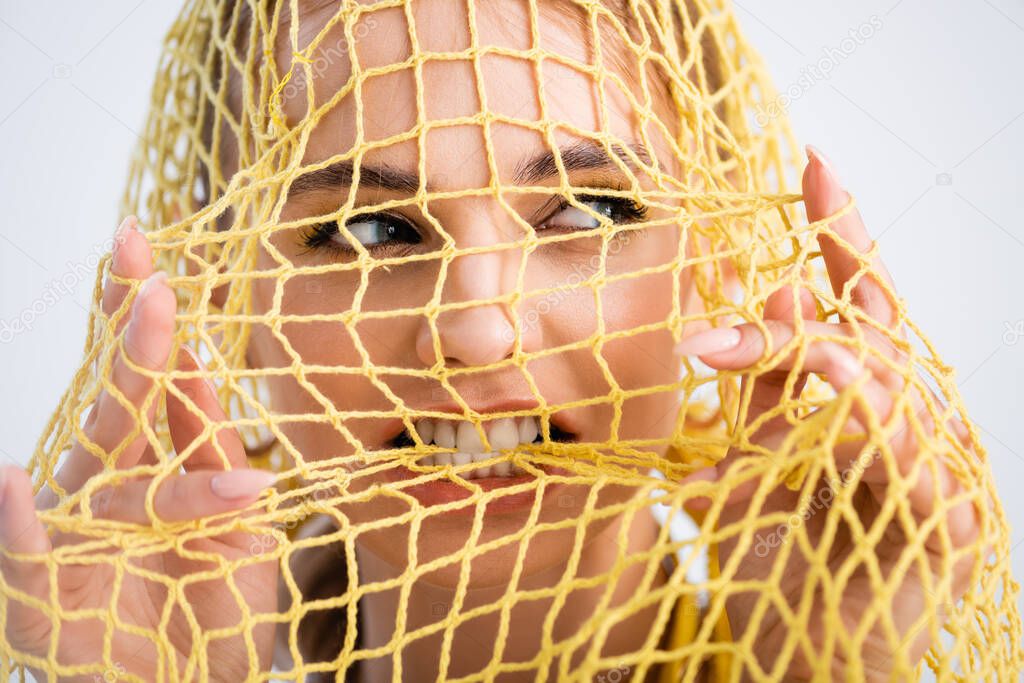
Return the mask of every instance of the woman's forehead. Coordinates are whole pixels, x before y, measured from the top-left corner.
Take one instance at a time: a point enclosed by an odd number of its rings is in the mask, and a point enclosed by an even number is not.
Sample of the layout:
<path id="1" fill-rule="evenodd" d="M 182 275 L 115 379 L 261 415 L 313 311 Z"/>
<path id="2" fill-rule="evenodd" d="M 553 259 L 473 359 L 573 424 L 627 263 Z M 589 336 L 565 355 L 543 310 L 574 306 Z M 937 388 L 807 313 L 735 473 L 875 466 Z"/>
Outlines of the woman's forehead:
<path id="1" fill-rule="evenodd" d="M 629 146 L 639 136 L 637 111 L 615 79 L 605 79 L 603 98 L 594 75 L 584 70 L 593 62 L 591 30 L 583 13 L 574 18 L 565 12 L 569 0 L 547 0 L 530 7 L 530 2 L 475 1 L 472 19 L 465 3 L 431 0 L 401 7 L 367 10 L 347 26 L 335 16 L 336 6 L 313 9 L 299 20 L 298 46 L 309 47 L 308 73 L 298 64 L 283 92 L 285 112 L 293 126 L 302 119 L 308 96 L 305 85 L 311 75 L 317 107 L 337 98 L 312 130 L 303 162 L 316 162 L 370 143 L 365 160 L 404 168 L 417 167 L 422 147 L 430 174 L 443 176 L 451 186 L 488 184 L 490 175 L 488 148 L 502 175 L 522 159 L 548 146 L 543 129 L 548 125 L 557 144 L 578 140 L 581 135 L 608 132 Z M 287 69 L 291 55 L 279 48 L 278 61 Z M 540 46 L 545 59 L 537 59 L 530 46 Z M 609 73 L 622 71 L 606 64 Z"/>

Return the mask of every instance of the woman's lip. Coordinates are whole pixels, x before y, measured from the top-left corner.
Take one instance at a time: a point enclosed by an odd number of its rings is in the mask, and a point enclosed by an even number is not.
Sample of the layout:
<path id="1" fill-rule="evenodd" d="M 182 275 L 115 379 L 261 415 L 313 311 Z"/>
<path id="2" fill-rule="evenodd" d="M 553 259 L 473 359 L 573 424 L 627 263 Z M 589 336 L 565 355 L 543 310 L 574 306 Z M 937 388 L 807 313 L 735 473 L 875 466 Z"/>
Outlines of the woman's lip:
<path id="1" fill-rule="evenodd" d="M 402 490 L 416 498 L 425 508 L 467 499 L 474 494 L 471 490 L 448 479 L 437 479 L 425 483 L 403 486 Z M 486 503 L 486 516 L 512 513 L 532 506 L 536 498 L 536 486 L 518 493 L 499 496 Z M 486 493 L 498 489 L 524 484 L 537 479 L 532 473 L 517 476 L 501 477 L 490 477 L 466 480 Z M 403 465 L 397 465 L 384 471 L 384 476 L 393 483 L 412 480 L 424 475 L 424 472 L 417 472 Z M 569 470 L 551 465 L 536 464 L 532 465 L 548 475 L 570 475 Z M 447 511 L 444 515 L 466 516 L 474 514 L 476 505 L 466 505 Z M 564 487 L 566 483 L 549 483 L 545 486 L 544 499 L 554 494 Z"/>

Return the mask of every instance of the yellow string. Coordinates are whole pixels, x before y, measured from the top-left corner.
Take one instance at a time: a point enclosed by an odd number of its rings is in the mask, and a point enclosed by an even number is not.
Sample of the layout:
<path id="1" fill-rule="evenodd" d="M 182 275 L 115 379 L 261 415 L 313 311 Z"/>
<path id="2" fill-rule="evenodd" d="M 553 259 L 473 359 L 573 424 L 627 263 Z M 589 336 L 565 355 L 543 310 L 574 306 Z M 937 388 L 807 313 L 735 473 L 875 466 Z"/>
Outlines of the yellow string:
<path id="1" fill-rule="evenodd" d="M 215 678 L 220 642 L 244 642 L 238 676 L 260 679 L 253 638 L 261 623 L 272 623 L 294 667 L 281 678 L 344 670 L 375 658 L 415 676 L 401 654 L 432 631 L 399 610 L 393 639 L 373 652 L 354 646 L 358 600 L 385 587 L 360 581 L 352 550 L 376 529 L 388 527 L 408 545 L 409 566 L 393 582 L 400 587 L 417 579 L 417 532 L 439 512 L 418 504 L 404 484 L 372 485 L 387 473 L 428 453 L 452 452 L 432 444 L 370 449 L 359 437 L 360 421 L 398 420 L 414 435 L 416 419 L 440 417 L 411 405 L 388 381 L 424 382 L 455 403 L 482 435 L 485 421 L 514 413 L 481 416 L 456 390 L 496 369 L 519 369 L 538 402 L 543 441 L 500 453 L 534 475 L 526 490 L 539 491 L 558 480 L 540 466 L 564 467 L 566 482 L 597 494 L 629 486 L 639 492 L 614 509 L 625 520 L 650 506 L 650 490 L 666 505 L 681 510 L 699 498 L 714 501 L 689 549 L 710 558 L 706 583 L 676 582 L 653 603 L 674 616 L 665 653 L 650 645 L 611 658 L 600 650 L 610 619 L 624 619 L 652 605 L 645 590 L 616 603 L 605 593 L 604 612 L 568 636 L 553 632 L 554 613 L 536 625 L 542 644 L 533 669 L 569 680 L 594 680 L 618 664 L 640 677 L 661 664 L 660 681 L 690 679 L 709 666 L 716 681 L 776 678 L 798 656 L 823 678 L 841 652 L 855 681 L 876 665 L 889 666 L 895 681 L 917 675 L 904 638 L 891 627 L 894 597 L 877 578 L 874 531 L 853 525 L 854 501 L 840 486 L 826 511 L 818 548 L 833 548 L 841 524 L 851 524 L 844 540 L 871 579 L 875 597 L 847 624 L 831 602 L 823 618 L 826 650 L 807 646 L 812 594 L 782 595 L 785 559 L 809 552 L 806 525 L 795 524 L 758 590 L 760 615 L 740 631 L 730 627 L 728 587 L 742 582 L 737 564 L 720 557 L 723 543 L 750 543 L 800 513 L 800 506 L 726 522 L 721 504 L 746 481 L 762 481 L 797 492 L 841 474 L 830 454 L 851 437 L 840 430 L 851 414 L 857 392 L 836 393 L 812 374 L 804 391 L 773 414 L 793 423 L 788 438 L 773 449 L 758 445 L 750 411 L 749 384 L 780 358 L 778 353 L 740 371 L 709 371 L 681 358 L 674 380 L 624 385 L 607 360 L 619 345 L 643 336 L 676 340 L 696 329 L 760 321 L 769 294 L 799 284 L 815 297 L 818 323 L 846 320 L 854 331 L 844 341 L 865 358 L 874 357 L 865 337 L 870 328 L 848 289 L 836 295 L 826 281 L 817 236 L 832 233 L 832 219 L 807 223 L 792 188 L 803 161 L 784 116 L 759 117 L 776 95 L 764 66 L 744 38 L 727 0 L 566 1 L 585 32 L 590 58 L 574 61 L 537 38 L 550 16 L 545 0 L 527 2 L 530 45 L 515 49 L 488 45 L 478 29 L 483 3 L 470 1 L 467 47 L 445 54 L 420 47 L 438 27 L 417 26 L 411 2 L 354 3 L 330 3 L 189 0 L 167 34 L 150 113 L 127 183 L 122 211 L 140 215 L 157 261 L 179 297 L 176 341 L 203 354 L 229 420 L 219 425 L 200 415 L 207 436 L 219 428 L 237 428 L 258 467 L 279 472 L 279 486 L 244 519 L 256 538 L 273 539 L 248 556 L 207 571 L 242 605 L 237 575 L 268 560 L 279 564 L 281 589 L 300 597 L 289 558 L 300 549 L 340 548 L 350 584 L 324 601 L 293 599 L 269 619 L 248 613 L 214 628 L 192 617 L 140 626 L 107 607 L 91 613 L 106 645 L 86 661 L 67 662 L 56 645 L 43 654 L 21 653 L 0 633 L 1 676 L 32 666 L 53 677 L 118 674 L 143 681 L 115 659 L 109 644 L 128 633 L 157 652 L 159 681 Z M 425 139 L 449 125 L 480 127 L 487 168 L 496 170 L 495 130 L 512 118 L 489 109 L 480 63 L 485 55 L 515 56 L 536 69 L 540 117 L 513 122 L 554 148 L 559 127 L 606 151 L 629 181 L 620 194 L 654 209 L 647 222 L 617 223 L 576 202 L 598 222 L 594 265 L 571 284 L 527 281 L 527 257 L 519 260 L 510 292 L 465 303 L 445 297 L 446 274 L 459 259 L 511 250 L 534 257 L 580 236 L 550 235 L 516 215 L 509 203 L 522 189 L 494 174 L 487 188 L 420 189 L 362 210 L 415 206 L 440 238 L 433 253 L 380 257 L 356 245 L 357 255 L 334 261 L 291 258 L 273 240 L 326 219 L 284 212 L 288 190 L 319 165 L 303 162 L 310 135 L 339 102 L 351 102 L 356 142 L 328 161 L 354 163 L 354 186 L 369 153 L 410 141 L 419 148 L 419 177 L 426 178 Z M 971 564 L 969 587 L 962 595 L 939 578 L 927 590 L 918 631 L 933 634 L 923 663 L 941 680 L 1018 680 L 1022 658 L 1017 586 L 1010 571 L 1009 532 L 977 430 L 971 425 L 948 367 L 891 291 L 910 337 L 894 371 L 908 381 L 897 402 L 930 385 L 925 413 L 907 416 L 909 430 L 923 435 L 925 415 L 941 426 L 956 415 L 969 424 L 968 447 L 943 425 L 920 445 L 920 467 L 946 466 L 966 492 L 959 501 L 939 500 L 931 519 L 913 521 L 896 493 L 879 512 L 908 537 L 901 572 L 921 570 L 927 534 L 946 535 L 946 514 L 962 499 L 976 505 L 981 533 L 966 547 L 938 551 L 939 575 L 949 576 L 954 560 Z M 114 391 L 109 374 L 137 286 L 112 316 L 99 306 L 109 259 L 98 274 L 83 360 L 30 461 L 34 485 L 55 489 L 60 503 L 40 514 L 51 533 L 64 532 L 58 553 L 34 561 L 51 576 L 80 562 L 109 565 L 114 595 L 140 560 L 173 550 L 195 560 L 192 545 L 239 522 L 231 514 L 193 523 L 155 522 L 141 527 L 98 519 L 83 511 L 101 490 L 139 475 L 173 477 L 191 452 L 175 453 L 164 417 L 149 428 L 145 406 L 132 411 L 157 465 L 116 470 L 116 452 L 93 451 L 108 467 L 77 491 L 62 491 L 53 477 L 72 444 L 84 438 L 83 417 L 101 390 Z M 613 132 L 606 110 L 595 132 L 571 126 L 548 108 L 560 85 L 544 82 L 552 64 L 589 78 L 602 103 L 624 97 L 646 130 L 667 138 L 680 171 L 674 175 L 661 157 L 647 161 Z M 510 359 L 468 367 L 446 363 L 437 322 L 470 306 L 503 306 L 515 335 Z M 504 245 L 458 245 L 427 205 L 475 197 L 494 202 L 522 232 Z M 472 66 L 480 111 L 443 124 L 425 119 L 424 64 L 459 59 Z M 525 306 L 576 295 L 594 314 L 594 334 L 547 349 L 527 348 Z M 401 71 L 416 90 L 417 121 L 383 140 L 367 138 L 362 95 L 370 82 Z M 359 331 L 405 317 L 426 321 L 437 363 L 378 364 Z M 558 356 L 593 361 L 607 393 L 550 405 L 527 368 Z M 608 301 L 618 287 L 645 278 L 664 281 L 675 301 L 661 319 L 615 328 Z M 407 17 L 409 58 L 381 66 L 353 60 L 355 45 L 384 38 L 359 31 L 391 10 Z M 566 443 L 552 439 L 551 415 L 595 404 L 609 408 L 610 438 Z M 676 396 L 672 432 L 648 438 L 620 432 L 628 402 Z M 304 618 L 331 607 L 348 617 L 328 660 L 307 660 L 298 632 Z M 628 238 L 678 230 L 678 250 L 659 263 L 623 270 L 616 250 Z M 408 306 L 397 294 L 386 308 L 373 298 L 375 277 L 437 265 L 433 284 Z M 467 544 L 431 561 L 464 568 L 487 546 L 480 512 L 501 493 L 480 491 L 468 504 Z M 292 347 L 291 329 L 326 324 L 353 347 L 348 364 Z M 776 613 L 787 634 L 774 663 L 750 651 L 760 618 L 790 597 L 793 609 Z M 514 585 L 489 610 L 500 616 L 525 599 L 549 599 L 555 607 L 590 583 L 572 574 L 540 597 Z M 326 34 L 340 30 L 351 73 L 344 82 L 318 89 Z M 318 297 L 342 276 L 355 284 L 348 305 L 315 312 L 297 310 L 286 289 Z M 862 435 L 893 480 L 894 492 L 907 491 L 889 445 L 891 424 L 872 418 Z M 522 669 L 499 657 L 466 676 L 446 645 L 437 653 L 443 677 L 488 681 Z M 850 567 L 832 573 L 821 554 L 808 558 L 807 578 L 829 601 L 844 592 Z M 577 534 L 611 514 L 591 498 L 563 512 L 562 528 Z M 173 608 L 187 607 L 191 577 L 151 572 L 147 577 Z M 722 459 L 732 448 L 753 453 L 713 484 L 683 483 L 685 476 Z M 436 622 L 449 638 L 472 617 L 464 583 Z M 618 562 L 606 581 L 612 587 L 628 561 L 651 568 L 679 548 L 661 541 Z M 850 647 L 873 623 L 894 657 L 887 665 Z M 374 406 L 351 405 L 323 387 L 340 379 L 378 392 Z M 297 422 L 330 435 L 331 450 L 305 451 L 295 440 Z M 338 522 L 338 533 L 301 540 L 303 521 L 319 512 Z M 557 185 L 534 190 L 569 199 L 577 193 L 562 158 L 556 155 Z M 56 600 L 33 603 L 55 624 L 84 616 Z M 253 362 L 253 349 L 268 341 L 281 345 L 285 362 L 276 366 Z M 467 467 L 420 467 L 423 479 L 460 481 Z M 355 193 L 344 190 L 328 216 L 344 224 L 355 208 Z M 166 393 L 184 376 L 173 362 L 153 377 Z M 28 597 L 0 583 L 0 617 Z M 188 633 L 194 646 L 176 655 L 168 644 L 174 628 Z M 538 522 L 507 541 L 525 549 L 544 527 Z M 292 414 L 269 399 L 283 387 L 300 403 Z M 698 309 L 681 306 L 686 278 Z M 577 567 L 582 549 L 573 543 L 564 562 Z M 502 629 L 494 649 L 501 652 L 512 636 Z M 253 295 L 260 282 L 274 285 L 262 300 Z M 856 255 L 865 275 L 872 253 Z M 515 561 L 507 576 L 520 577 L 524 563 Z M 805 354 L 810 335 L 789 349 Z M 295 104 L 314 109 L 297 121 Z M 539 502 L 523 515 L 540 516 Z"/>

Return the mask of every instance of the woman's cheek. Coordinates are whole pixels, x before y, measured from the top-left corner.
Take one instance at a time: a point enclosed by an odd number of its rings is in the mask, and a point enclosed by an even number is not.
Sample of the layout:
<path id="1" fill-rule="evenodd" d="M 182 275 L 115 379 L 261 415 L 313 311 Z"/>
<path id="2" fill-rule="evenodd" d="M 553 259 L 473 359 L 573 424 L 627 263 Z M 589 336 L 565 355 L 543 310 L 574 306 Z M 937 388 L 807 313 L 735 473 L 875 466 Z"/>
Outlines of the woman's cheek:
<path id="1" fill-rule="evenodd" d="M 251 326 L 248 351 L 249 364 L 262 370 L 285 370 L 265 377 L 271 411 L 279 419 L 278 427 L 296 450 L 307 460 L 316 460 L 354 453 L 353 438 L 362 441 L 367 448 L 376 447 L 374 431 L 367 425 L 343 420 L 341 429 L 324 420 L 325 402 L 339 411 L 353 410 L 362 406 L 386 408 L 380 392 L 365 376 L 350 371 L 362 367 L 352 336 L 344 324 L 336 321 L 300 320 L 287 321 L 288 316 L 336 315 L 344 311 L 344 291 L 325 282 L 330 278 L 321 276 L 295 276 L 285 284 L 280 301 L 280 310 L 286 321 L 273 314 L 276 284 L 268 279 L 253 283 L 253 310 L 265 319 Z M 314 367 L 326 368 L 324 372 L 311 372 Z"/>
<path id="2" fill-rule="evenodd" d="M 661 228 L 623 231 L 607 247 L 606 273 L 611 280 L 602 290 L 602 302 L 606 329 L 611 332 L 625 332 L 666 320 L 673 312 L 673 275 L 669 268 L 675 259 L 678 245 L 674 238 L 675 232 Z M 646 334 L 632 337 L 637 343 L 646 344 L 650 342 Z M 653 272 L 636 275 L 649 269 Z"/>
<path id="3" fill-rule="evenodd" d="M 651 423 L 656 416 L 668 416 L 668 424 L 672 424 L 672 411 L 676 398 L 672 391 L 650 392 L 651 387 L 670 385 L 679 379 L 679 363 L 673 353 L 672 333 L 660 325 L 669 319 L 676 310 L 672 270 L 656 270 L 648 274 L 620 279 L 608 284 L 602 292 L 605 328 L 610 333 L 623 332 L 623 336 L 606 341 L 602 351 L 616 382 L 623 390 L 640 392 L 623 404 L 623 418 L 621 432 L 622 438 L 642 438 L 662 436 L 660 426 Z M 641 231 L 630 235 L 632 239 L 613 262 L 614 270 L 627 274 L 658 266 L 674 257 L 676 245 L 663 234 Z M 652 330 L 638 331 L 652 325 Z"/>

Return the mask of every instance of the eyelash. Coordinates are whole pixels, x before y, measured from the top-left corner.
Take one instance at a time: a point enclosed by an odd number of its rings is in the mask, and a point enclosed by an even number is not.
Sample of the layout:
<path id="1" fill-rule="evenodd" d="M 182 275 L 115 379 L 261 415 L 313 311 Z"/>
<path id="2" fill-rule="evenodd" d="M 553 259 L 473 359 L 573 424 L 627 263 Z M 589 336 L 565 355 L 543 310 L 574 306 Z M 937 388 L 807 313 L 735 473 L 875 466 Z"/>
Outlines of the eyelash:
<path id="1" fill-rule="evenodd" d="M 310 251 L 328 250 L 337 253 L 351 255 L 357 253 L 354 248 L 335 239 L 339 234 L 338 221 L 331 221 L 308 226 L 301 234 L 301 243 Z M 610 217 L 614 223 L 632 223 L 641 222 L 646 219 L 648 211 L 646 206 L 630 198 L 595 195 L 575 195 L 575 200 L 580 204 L 599 202 L 609 204 L 614 215 Z M 420 235 L 410 222 L 396 215 L 387 213 L 371 213 L 352 218 L 351 223 L 376 221 L 408 230 L 410 234 Z M 371 254 L 380 255 L 404 245 L 416 244 L 423 240 L 419 237 L 414 241 L 397 242 L 392 240 L 365 247 Z M 577 208 L 567 200 L 563 198 L 547 220 L 570 208 Z M 572 229 L 565 226 L 556 226 L 546 228 L 542 222 L 540 229 Z M 592 228 L 577 228 L 577 230 L 588 230 Z"/>
<path id="2" fill-rule="evenodd" d="M 584 194 L 574 196 L 577 203 L 586 204 L 593 202 L 601 202 L 610 204 L 615 212 L 621 217 L 618 221 L 613 217 L 612 222 L 617 224 L 622 223 L 626 224 L 641 222 L 647 219 L 648 207 L 628 197 L 619 197 Z M 562 198 L 556 211 L 551 214 L 551 217 L 567 209 L 576 207 L 567 200 Z M 590 228 L 580 228 L 585 231 Z M 556 229 L 563 226 L 556 226 Z"/>
<path id="3" fill-rule="evenodd" d="M 358 252 L 348 244 L 340 242 L 335 239 L 340 233 L 337 220 L 308 226 L 301 234 L 301 243 L 310 251 L 326 250 L 340 254 L 352 255 Z M 411 234 L 419 235 L 414 226 L 408 221 L 396 215 L 387 213 L 371 213 L 358 216 L 350 219 L 350 223 L 377 221 L 406 229 Z M 417 237 L 416 241 L 408 241 L 395 244 L 395 240 L 389 240 L 380 244 L 365 247 L 371 254 L 380 255 L 389 249 L 394 249 L 403 245 L 420 243 L 421 238 Z"/>

